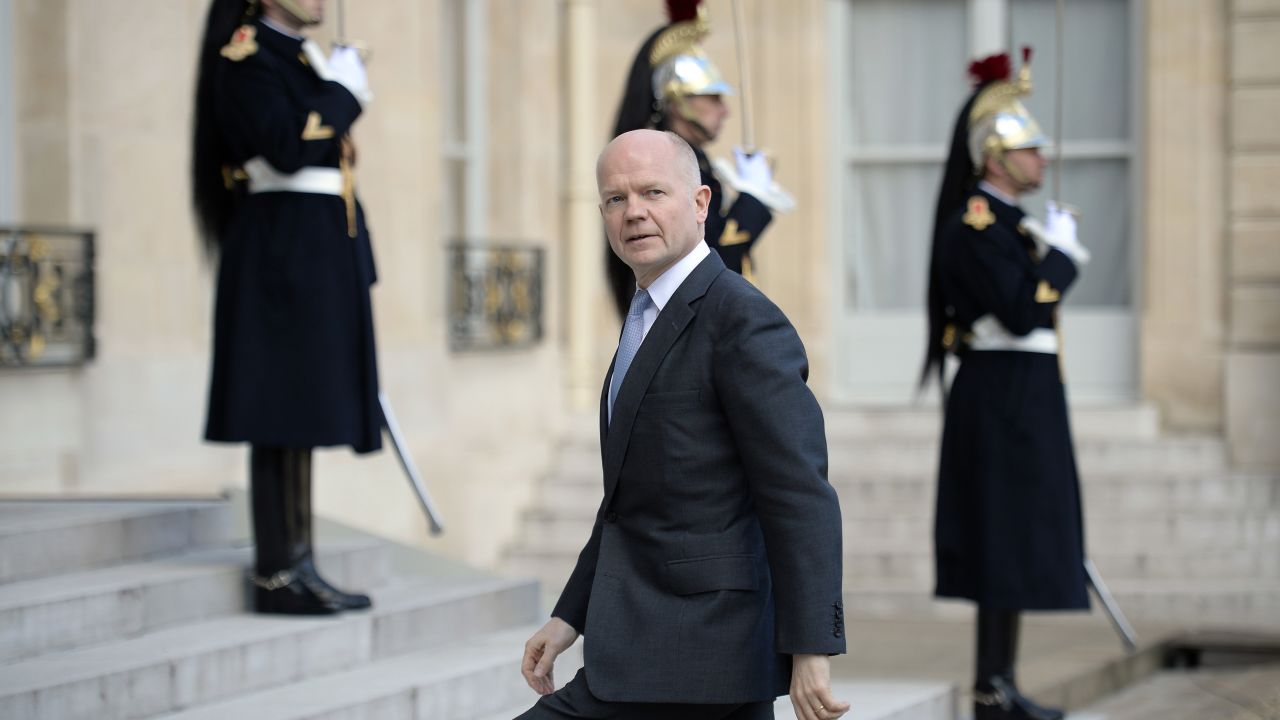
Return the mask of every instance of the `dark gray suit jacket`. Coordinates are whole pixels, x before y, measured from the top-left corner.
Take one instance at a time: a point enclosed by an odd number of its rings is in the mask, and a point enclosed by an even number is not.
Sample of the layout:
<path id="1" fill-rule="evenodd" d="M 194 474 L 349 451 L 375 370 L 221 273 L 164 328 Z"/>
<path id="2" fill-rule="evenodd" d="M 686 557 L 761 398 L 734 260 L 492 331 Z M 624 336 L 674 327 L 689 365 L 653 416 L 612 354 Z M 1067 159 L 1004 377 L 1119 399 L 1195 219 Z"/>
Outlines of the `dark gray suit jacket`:
<path id="1" fill-rule="evenodd" d="M 841 595 L 841 518 L 836 493 L 826 479 L 827 457 L 822 413 L 807 385 L 807 360 L 797 333 L 777 307 L 712 253 L 693 270 L 655 320 L 621 385 L 609 425 L 602 395 L 601 424 L 604 494 L 591 535 L 553 612 L 585 636 L 585 673 L 592 693 L 603 700 L 622 702 L 741 703 L 771 699 L 788 691 L 792 653 L 841 653 L 845 649 Z"/>

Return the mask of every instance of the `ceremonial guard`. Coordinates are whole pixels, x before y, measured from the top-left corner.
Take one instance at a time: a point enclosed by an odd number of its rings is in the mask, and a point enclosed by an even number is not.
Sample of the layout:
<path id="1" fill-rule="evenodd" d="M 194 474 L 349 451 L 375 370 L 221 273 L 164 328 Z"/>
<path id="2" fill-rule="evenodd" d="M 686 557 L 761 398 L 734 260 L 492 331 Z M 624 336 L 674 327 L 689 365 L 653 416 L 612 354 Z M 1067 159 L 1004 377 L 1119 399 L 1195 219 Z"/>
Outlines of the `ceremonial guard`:
<path id="1" fill-rule="evenodd" d="M 730 112 L 724 98 L 734 92 L 700 45 L 711 29 L 700 0 L 666 0 L 669 24 L 654 31 L 643 43 L 633 61 L 612 136 L 639 129 L 671 130 L 693 146 L 701 172 L 701 182 L 712 190 L 710 212 L 705 225 L 705 239 L 730 269 L 752 279 L 751 249 L 776 213 L 793 209 L 794 201 L 774 180 L 766 154 L 734 148 L 734 163 L 709 159 L 705 148 L 719 136 Z M 605 245 L 611 291 L 621 318 L 625 316 L 635 288 L 632 271 Z"/>
<path id="2" fill-rule="evenodd" d="M 370 290 L 376 275 L 365 218 L 354 192 L 354 148 L 349 131 L 371 97 L 362 60 L 354 49 L 338 45 L 328 57 L 300 32 L 322 21 L 324 0 L 212 0 L 202 45 L 195 108 L 193 175 L 194 204 L 203 238 L 219 258 L 214 317 L 214 341 L 206 432 L 208 441 L 249 442 L 252 522 L 256 545 L 254 601 L 258 613 L 325 614 L 371 606 L 368 596 L 338 591 L 317 574 L 312 551 L 311 456 L 313 447 L 346 445 L 363 454 L 380 449 L 383 416 L 380 410 Z"/>
<path id="3" fill-rule="evenodd" d="M 1039 707 L 1020 693 L 1013 678 L 1021 610 L 1082 610 L 1088 608 L 1080 495 L 1062 375 L 1058 306 L 1089 255 L 1077 239 L 1074 215 L 1051 202 L 1043 225 L 1019 207 L 1019 196 L 1039 188 L 1046 163 L 1039 150 L 1047 141 L 1020 99 L 1031 91 L 1028 49 L 1018 76 L 1013 79 L 1009 57 L 1002 54 L 973 63 L 970 68 L 977 87 L 959 114 L 938 201 L 928 293 L 929 333 L 923 383 L 936 373 L 941 383 L 944 355 L 949 351 L 959 357 L 959 369 L 947 394 L 938 484 L 935 536 L 937 596 L 970 599 L 977 604 L 976 678 L 973 693 L 976 720 L 1063 718 L 1061 711 Z"/>

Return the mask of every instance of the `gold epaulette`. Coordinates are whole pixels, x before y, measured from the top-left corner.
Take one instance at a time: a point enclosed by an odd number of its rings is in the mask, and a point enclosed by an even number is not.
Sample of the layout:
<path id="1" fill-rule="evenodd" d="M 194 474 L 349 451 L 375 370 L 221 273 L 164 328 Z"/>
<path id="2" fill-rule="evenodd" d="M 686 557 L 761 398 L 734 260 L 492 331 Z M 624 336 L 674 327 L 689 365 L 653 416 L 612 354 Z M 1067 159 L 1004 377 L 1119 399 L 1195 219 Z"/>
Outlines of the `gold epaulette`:
<path id="1" fill-rule="evenodd" d="M 989 206 L 987 199 L 980 195 L 974 195 L 968 200 L 966 212 L 962 219 L 965 224 L 978 231 L 982 231 L 994 223 L 996 219 Z"/>
<path id="2" fill-rule="evenodd" d="M 259 47 L 256 41 L 256 27 L 246 24 L 237 28 L 229 42 L 223 46 L 220 52 L 221 56 L 237 62 L 253 55 L 258 51 Z"/>

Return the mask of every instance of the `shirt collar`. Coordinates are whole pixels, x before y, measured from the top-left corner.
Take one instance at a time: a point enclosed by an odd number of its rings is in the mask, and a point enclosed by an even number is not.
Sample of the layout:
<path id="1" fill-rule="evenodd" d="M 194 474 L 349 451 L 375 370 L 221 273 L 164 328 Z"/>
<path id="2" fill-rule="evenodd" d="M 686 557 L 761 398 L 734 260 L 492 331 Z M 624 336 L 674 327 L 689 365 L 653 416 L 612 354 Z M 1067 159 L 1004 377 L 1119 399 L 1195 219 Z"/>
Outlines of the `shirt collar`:
<path id="1" fill-rule="evenodd" d="M 647 289 L 651 299 L 658 311 L 662 311 L 683 282 L 703 260 L 711 253 L 705 241 L 700 241 L 693 249 L 654 280 Z"/>
<path id="2" fill-rule="evenodd" d="M 979 181 L 978 187 L 992 196 L 1010 206 L 1015 207 L 1019 206 L 1018 200 L 1011 196 L 1000 190 L 984 179 Z"/>
<path id="3" fill-rule="evenodd" d="M 261 18 L 261 22 L 266 26 L 279 33 L 296 40 L 305 40 L 304 36 L 289 29 L 279 24 L 264 16 Z"/>

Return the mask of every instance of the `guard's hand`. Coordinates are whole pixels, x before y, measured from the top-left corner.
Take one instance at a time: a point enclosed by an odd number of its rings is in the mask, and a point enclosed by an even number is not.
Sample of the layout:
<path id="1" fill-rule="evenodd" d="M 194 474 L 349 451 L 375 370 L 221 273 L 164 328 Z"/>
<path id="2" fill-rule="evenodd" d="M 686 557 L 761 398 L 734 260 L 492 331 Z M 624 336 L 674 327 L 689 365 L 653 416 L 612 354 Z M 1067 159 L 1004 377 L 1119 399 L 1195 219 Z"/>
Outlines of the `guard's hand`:
<path id="1" fill-rule="evenodd" d="M 827 655 L 809 654 L 793 655 L 793 668 L 790 689 L 790 697 L 797 720 L 833 720 L 842 716 L 850 709 L 849 703 L 836 700 L 830 690 L 830 663 Z"/>
<path id="2" fill-rule="evenodd" d="M 744 185 L 758 190 L 757 195 L 769 189 L 773 181 L 772 171 L 769 165 L 767 156 L 761 150 L 748 155 L 741 147 L 735 147 L 733 151 L 737 174 Z"/>
<path id="3" fill-rule="evenodd" d="M 522 674 L 530 687 L 540 695 L 548 695 L 556 691 L 552 672 L 555 659 L 565 650 L 572 646 L 579 634 L 570 625 L 557 617 L 553 617 L 526 642 L 522 664 Z"/>
<path id="4" fill-rule="evenodd" d="M 353 47 L 340 45 L 335 46 L 328 61 L 328 67 L 333 79 L 343 85 L 349 91 L 364 105 L 373 100 L 364 63 L 357 49 Z"/>
<path id="5" fill-rule="evenodd" d="M 1075 215 L 1067 209 L 1050 200 L 1046 204 L 1046 215 L 1045 240 L 1050 246 L 1060 250 L 1078 264 L 1082 265 L 1087 263 L 1090 258 L 1090 252 L 1079 242 L 1077 223 Z"/>

